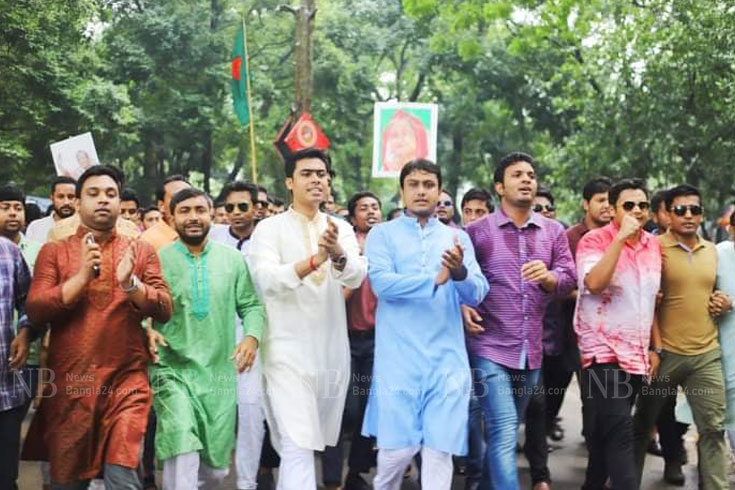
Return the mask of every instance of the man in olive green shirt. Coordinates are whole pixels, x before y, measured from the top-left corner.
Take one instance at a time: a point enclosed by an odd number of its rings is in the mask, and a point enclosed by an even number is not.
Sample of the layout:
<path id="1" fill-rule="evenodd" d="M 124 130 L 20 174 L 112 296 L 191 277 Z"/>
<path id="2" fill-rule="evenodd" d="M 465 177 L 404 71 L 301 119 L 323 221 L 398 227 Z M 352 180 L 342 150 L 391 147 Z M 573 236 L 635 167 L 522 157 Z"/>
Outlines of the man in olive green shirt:
<path id="1" fill-rule="evenodd" d="M 660 237 L 662 252 L 662 299 L 657 311 L 659 339 L 654 335 L 652 348 L 660 351 L 661 363 L 649 386 L 644 387 L 638 400 L 634 421 L 634 443 L 639 482 L 642 474 L 646 452 L 656 420 L 668 394 L 676 393 L 678 386 L 682 387 L 691 406 L 699 435 L 698 445 L 701 486 L 704 490 L 726 490 L 728 486 L 726 472 L 724 429 L 725 404 L 724 385 L 717 328 L 713 317 L 730 308 L 730 300 L 725 294 L 715 290 L 717 263 L 716 246 L 696 235 L 703 218 L 700 192 L 690 185 L 680 185 L 666 192 L 665 204 L 671 219 L 671 226 L 668 232 Z M 683 474 L 675 484 L 684 485 Z M 667 465 L 665 475 L 675 472 Z"/>
<path id="2" fill-rule="evenodd" d="M 236 249 L 208 240 L 211 218 L 211 202 L 203 192 L 188 188 L 178 192 L 169 203 L 175 227 L 180 239 L 159 251 L 163 272 L 171 290 L 175 310 L 169 322 L 155 325 L 149 332 L 156 364 L 151 367 L 150 374 L 157 417 L 156 451 L 158 458 L 163 460 L 163 489 L 197 488 L 198 482 L 203 482 L 201 488 L 215 488 L 227 474 L 235 441 L 237 374 L 252 365 L 265 322 L 265 311 L 255 292 L 245 261 Z M 236 345 L 233 317 L 237 314 L 242 320 L 245 338 Z"/>

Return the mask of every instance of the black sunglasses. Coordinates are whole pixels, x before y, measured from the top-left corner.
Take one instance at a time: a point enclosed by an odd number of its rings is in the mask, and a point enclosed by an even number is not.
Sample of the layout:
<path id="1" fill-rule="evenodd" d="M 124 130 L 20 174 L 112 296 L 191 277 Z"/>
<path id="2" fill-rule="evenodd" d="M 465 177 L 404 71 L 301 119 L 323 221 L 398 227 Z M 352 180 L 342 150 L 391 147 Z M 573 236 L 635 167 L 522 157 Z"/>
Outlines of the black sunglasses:
<path id="1" fill-rule="evenodd" d="M 250 208 L 250 203 L 246 202 L 241 202 L 236 204 L 230 203 L 226 203 L 225 205 L 225 209 L 228 213 L 232 213 L 234 210 L 236 205 L 241 212 L 247 212 Z"/>
<path id="2" fill-rule="evenodd" d="M 255 206 L 262 209 L 263 208 L 267 208 L 269 203 L 267 202 L 269 201 L 256 201 Z"/>
<path id="3" fill-rule="evenodd" d="M 699 205 L 678 205 L 673 207 L 673 211 L 676 216 L 682 217 L 686 215 L 687 211 L 691 212 L 692 216 L 698 216 L 703 214 L 703 207 Z"/>
<path id="4" fill-rule="evenodd" d="M 548 212 L 554 212 L 556 208 L 555 207 L 555 206 L 551 204 L 545 205 L 537 204 L 533 206 L 533 211 L 539 213 L 537 212 L 541 212 L 545 209 Z"/>
<path id="5" fill-rule="evenodd" d="M 623 209 L 628 212 L 632 211 L 636 206 L 642 211 L 647 211 L 651 204 L 647 201 L 636 202 L 630 201 L 625 201 L 622 205 Z"/>
<path id="6" fill-rule="evenodd" d="M 453 205 L 452 201 L 450 200 L 445 200 L 443 201 L 438 201 L 438 205 L 440 206 L 447 207 L 452 207 Z"/>

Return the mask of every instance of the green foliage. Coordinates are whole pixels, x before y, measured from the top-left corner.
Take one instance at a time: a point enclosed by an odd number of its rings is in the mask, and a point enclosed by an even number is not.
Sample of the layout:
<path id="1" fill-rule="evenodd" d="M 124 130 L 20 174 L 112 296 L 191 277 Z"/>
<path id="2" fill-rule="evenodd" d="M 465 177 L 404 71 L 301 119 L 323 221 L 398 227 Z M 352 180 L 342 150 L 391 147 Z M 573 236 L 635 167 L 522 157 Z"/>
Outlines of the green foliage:
<path id="1" fill-rule="evenodd" d="M 491 187 L 493 165 L 506 151 L 530 151 L 541 162 L 541 179 L 560 196 L 567 220 L 578 212 L 579 190 L 586 179 L 596 175 L 645 177 L 654 189 L 685 181 L 703 187 L 710 211 L 731 200 L 735 89 L 735 7 L 722 0 L 449 0 L 317 0 L 318 11 L 314 23 L 314 89 L 311 112 L 330 137 L 337 175 L 335 185 L 343 201 L 354 191 L 372 187 L 387 201 L 398 198 L 396 181 L 370 178 L 373 103 L 386 100 L 434 102 L 440 105 L 438 159 L 445 171 L 448 190 L 454 193 L 470 184 Z M 294 16 L 278 8 L 285 0 L 188 0 L 0 0 L 0 71 L 0 181 L 18 180 L 31 192 L 42 192 L 53 168 L 47 144 L 72 135 L 92 130 L 102 160 L 124 167 L 132 185 L 148 197 L 165 174 L 177 172 L 193 175 L 214 194 L 232 175 L 249 179 L 251 162 L 247 134 L 233 116 L 229 88 L 231 43 L 242 13 L 246 14 L 251 57 L 257 154 L 261 182 L 284 197 L 282 163 L 272 142 L 294 101 Z"/>

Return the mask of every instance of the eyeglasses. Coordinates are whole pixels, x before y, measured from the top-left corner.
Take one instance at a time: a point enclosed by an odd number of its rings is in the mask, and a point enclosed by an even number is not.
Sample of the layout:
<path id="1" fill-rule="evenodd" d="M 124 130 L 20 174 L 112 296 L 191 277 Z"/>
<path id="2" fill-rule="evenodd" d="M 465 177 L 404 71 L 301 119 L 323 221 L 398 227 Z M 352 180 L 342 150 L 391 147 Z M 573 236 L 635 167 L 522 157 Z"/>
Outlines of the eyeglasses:
<path id="1" fill-rule="evenodd" d="M 246 202 L 241 202 L 235 204 L 231 203 L 227 203 L 225 204 L 225 208 L 226 212 L 231 213 L 234 211 L 236 205 L 241 212 L 247 212 L 250 208 L 250 203 Z"/>
<path id="2" fill-rule="evenodd" d="M 440 201 L 438 202 L 438 206 L 445 207 L 452 207 L 453 205 L 452 201 L 450 200 L 443 200 L 445 201 Z"/>
<path id="3" fill-rule="evenodd" d="M 673 211 L 676 216 L 682 217 L 686 215 L 687 211 L 691 212 L 692 216 L 698 216 L 703 214 L 703 207 L 699 205 L 678 205 L 673 207 Z"/>
<path id="4" fill-rule="evenodd" d="M 269 201 L 256 201 L 255 203 L 255 207 L 262 209 L 267 209 L 269 203 L 267 202 Z"/>
<path id="5" fill-rule="evenodd" d="M 555 207 L 555 206 L 551 204 L 545 205 L 537 204 L 533 206 L 533 211 L 538 213 L 543 211 L 544 209 L 548 212 L 554 212 L 556 208 Z"/>
<path id="6" fill-rule="evenodd" d="M 622 204 L 622 208 L 627 212 L 632 211 L 636 206 L 642 211 L 647 211 L 651 204 L 647 201 L 636 202 L 630 201 L 626 201 Z"/>

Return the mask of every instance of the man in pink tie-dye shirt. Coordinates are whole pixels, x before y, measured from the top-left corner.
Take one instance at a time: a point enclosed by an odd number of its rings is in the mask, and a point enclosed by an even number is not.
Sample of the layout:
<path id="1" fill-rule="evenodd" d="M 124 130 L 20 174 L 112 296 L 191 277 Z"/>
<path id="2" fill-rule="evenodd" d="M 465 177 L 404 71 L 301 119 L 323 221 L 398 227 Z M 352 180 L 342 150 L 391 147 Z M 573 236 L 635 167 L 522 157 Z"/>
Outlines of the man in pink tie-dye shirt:
<path id="1" fill-rule="evenodd" d="M 589 232 L 582 238 L 577 247 L 578 299 L 574 322 L 583 368 L 582 377 L 584 429 L 589 451 L 588 465 L 584 489 L 601 489 L 609 475 L 613 488 L 638 489 L 633 453 L 632 407 L 645 376 L 655 374 L 660 358 L 661 341 L 655 326 L 654 315 L 661 277 L 661 249 L 659 241 L 642 229 L 648 217 L 649 204 L 647 191 L 642 182 L 636 179 L 624 179 L 610 189 L 610 203 L 616 209 L 612 224 Z"/>

